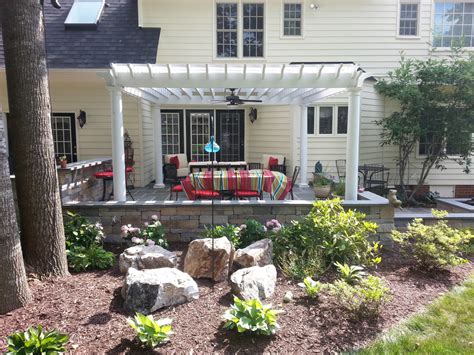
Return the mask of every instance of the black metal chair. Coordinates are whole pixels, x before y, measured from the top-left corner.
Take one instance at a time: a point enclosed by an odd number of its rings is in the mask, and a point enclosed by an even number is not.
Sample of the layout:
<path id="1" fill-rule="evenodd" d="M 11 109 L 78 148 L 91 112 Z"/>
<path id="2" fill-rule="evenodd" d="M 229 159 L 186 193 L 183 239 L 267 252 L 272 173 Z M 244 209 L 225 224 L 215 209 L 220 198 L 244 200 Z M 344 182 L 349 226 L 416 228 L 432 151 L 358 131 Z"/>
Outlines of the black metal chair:
<path id="1" fill-rule="evenodd" d="M 248 170 L 261 170 L 262 168 L 262 164 L 260 163 L 249 163 L 247 164 L 248 166 Z"/>
<path id="2" fill-rule="evenodd" d="M 374 192 L 378 192 L 381 194 L 385 193 L 385 192 L 388 187 L 389 175 L 389 169 L 385 168 L 384 165 L 374 164 L 369 165 L 365 164 L 364 168 L 367 172 L 367 177 L 364 184 L 365 184 L 367 190 Z"/>
<path id="3" fill-rule="evenodd" d="M 291 184 L 290 191 L 291 199 L 294 200 L 294 197 L 293 190 L 299 175 L 300 171 L 300 166 L 295 166 L 294 169 L 293 174 L 291 180 Z"/>
<path id="4" fill-rule="evenodd" d="M 335 161 L 336 163 L 336 167 L 339 180 L 340 181 L 344 181 L 346 177 L 346 160 L 344 159 L 339 159 Z"/>

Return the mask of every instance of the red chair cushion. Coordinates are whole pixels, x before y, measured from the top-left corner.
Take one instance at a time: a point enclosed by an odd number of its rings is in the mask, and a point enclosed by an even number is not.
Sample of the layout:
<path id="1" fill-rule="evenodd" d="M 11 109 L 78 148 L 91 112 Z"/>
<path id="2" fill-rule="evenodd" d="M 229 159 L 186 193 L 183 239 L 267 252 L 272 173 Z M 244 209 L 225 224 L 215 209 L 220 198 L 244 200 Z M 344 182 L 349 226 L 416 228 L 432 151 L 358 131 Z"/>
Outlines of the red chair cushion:
<path id="1" fill-rule="evenodd" d="M 126 173 L 130 173 L 134 172 L 134 168 L 132 167 L 126 167 Z"/>
<path id="2" fill-rule="evenodd" d="M 178 156 L 172 156 L 170 159 L 170 164 L 175 165 L 176 169 L 179 169 L 179 160 Z"/>
<path id="3" fill-rule="evenodd" d="M 259 197 L 260 195 L 261 194 L 257 191 L 245 190 L 238 190 L 236 191 L 235 192 L 235 196 L 238 197 Z"/>
<path id="4" fill-rule="evenodd" d="M 109 171 L 104 171 L 102 172 L 98 172 L 94 174 L 95 178 L 100 179 L 114 178 L 113 177 L 113 172 Z"/>
<path id="5" fill-rule="evenodd" d="M 171 192 L 183 192 L 183 186 L 180 184 L 173 186 L 171 190 L 173 191 Z"/>
<path id="6" fill-rule="evenodd" d="M 195 190 L 194 193 L 197 198 L 216 198 L 220 197 L 219 193 L 217 191 L 207 190 Z"/>
<path id="7" fill-rule="evenodd" d="M 272 166 L 274 166 L 278 165 L 278 158 L 272 157 L 269 158 L 269 163 L 268 163 L 270 170 Z"/>

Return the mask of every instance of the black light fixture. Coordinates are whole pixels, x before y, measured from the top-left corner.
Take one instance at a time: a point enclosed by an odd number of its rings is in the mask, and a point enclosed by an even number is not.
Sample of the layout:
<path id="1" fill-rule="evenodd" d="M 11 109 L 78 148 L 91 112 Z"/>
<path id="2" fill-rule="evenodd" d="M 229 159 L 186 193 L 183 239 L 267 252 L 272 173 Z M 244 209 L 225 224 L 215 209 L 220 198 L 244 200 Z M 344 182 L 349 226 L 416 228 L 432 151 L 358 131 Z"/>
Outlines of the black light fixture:
<path id="1" fill-rule="evenodd" d="M 80 128 L 84 128 L 83 127 L 86 123 L 86 112 L 82 110 L 80 110 L 80 113 L 78 117 L 76 118 L 79 122 L 79 124 Z"/>
<path id="2" fill-rule="evenodd" d="M 249 117 L 252 124 L 257 120 L 257 109 L 255 108 L 250 108 Z"/>

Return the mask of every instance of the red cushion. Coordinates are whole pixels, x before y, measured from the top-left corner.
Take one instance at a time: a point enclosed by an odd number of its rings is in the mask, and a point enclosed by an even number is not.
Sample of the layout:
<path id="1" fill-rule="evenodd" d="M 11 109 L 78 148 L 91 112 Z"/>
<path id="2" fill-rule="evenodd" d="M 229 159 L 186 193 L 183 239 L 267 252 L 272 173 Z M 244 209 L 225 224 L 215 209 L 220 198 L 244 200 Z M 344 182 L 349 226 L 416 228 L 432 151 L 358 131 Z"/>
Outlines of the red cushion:
<path id="1" fill-rule="evenodd" d="M 175 165 L 176 169 L 179 169 L 179 160 L 178 156 L 172 156 L 170 159 L 170 164 Z"/>
<path id="2" fill-rule="evenodd" d="M 216 198 L 220 197 L 219 193 L 217 191 L 207 190 L 197 190 L 195 191 L 194 192 L 195 196 L 199 198 Z"/>
<path id="3" fill-rule="evenodd" d="M 183 186 L 180 184 L 173 186 L 171 190 L 173 191 L 171 192 L 182 192 L 183 190 Z"/>
<path id="4" fill-rule="evenodd" d="M 102 171 L 104 172 L 99 172 L 94 174 L 95 178 L 100 179 L 113 178 L 113 172 L 109 171 Z"/>
<path id="5" fill-rule="evenodd" d="M 126 167 L 126 173 L 130 173 L 134 172 L 134 168 L 132 167 Z"/>
<path id="6" fill-rule="evenodd" d="M 273 165 L 274 166 L 278 165 L 278 158 L 272 157 L 269 158 L 269 162 L 268 164 L 270 169 Z"/>
<path id="7" fill-rule="evenodd" d="M 238 197 L 259 197 L 260 195 L 261 194 L 257 191 L 245 190 L 238 190 L 236 191 L 235 192 L 235 196 Z"/>

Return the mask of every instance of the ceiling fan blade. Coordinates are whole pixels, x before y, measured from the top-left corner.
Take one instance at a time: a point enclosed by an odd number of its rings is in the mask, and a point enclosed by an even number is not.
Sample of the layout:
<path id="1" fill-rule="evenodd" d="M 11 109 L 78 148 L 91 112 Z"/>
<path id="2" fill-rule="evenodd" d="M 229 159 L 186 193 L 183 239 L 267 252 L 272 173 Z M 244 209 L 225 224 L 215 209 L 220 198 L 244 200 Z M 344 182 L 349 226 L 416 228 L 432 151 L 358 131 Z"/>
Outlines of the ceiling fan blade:
<path id="1" fill-rule="evenodd" d="M 246 99 L 242 99 L 239 101 L 244 102 L 258 102 L 256 103 L 260 102 L 261 104 L 262 100 L 260 100 Z"/>

